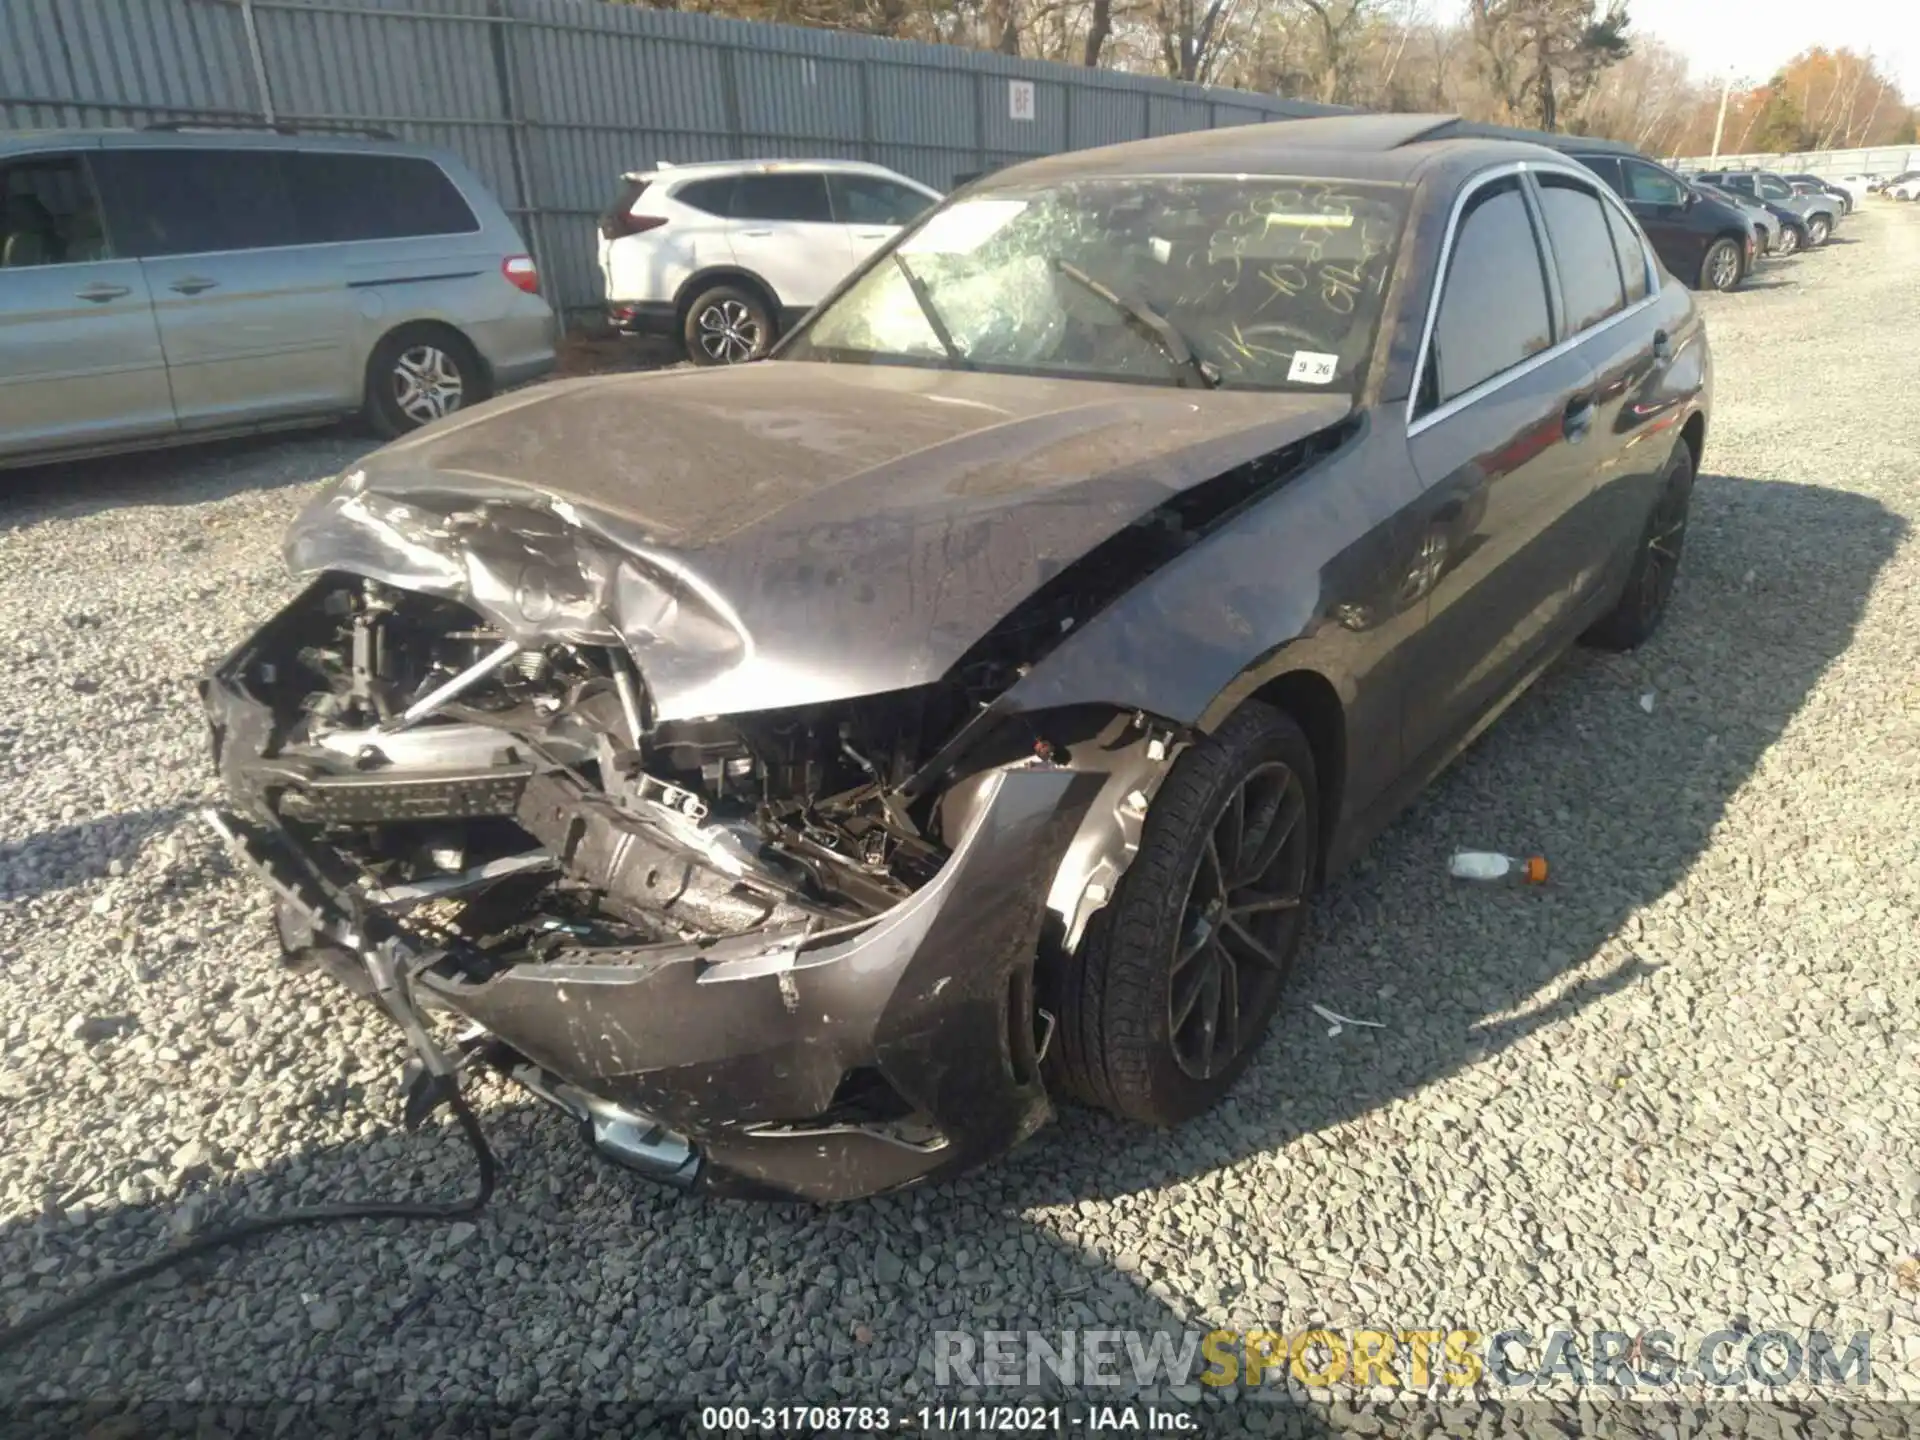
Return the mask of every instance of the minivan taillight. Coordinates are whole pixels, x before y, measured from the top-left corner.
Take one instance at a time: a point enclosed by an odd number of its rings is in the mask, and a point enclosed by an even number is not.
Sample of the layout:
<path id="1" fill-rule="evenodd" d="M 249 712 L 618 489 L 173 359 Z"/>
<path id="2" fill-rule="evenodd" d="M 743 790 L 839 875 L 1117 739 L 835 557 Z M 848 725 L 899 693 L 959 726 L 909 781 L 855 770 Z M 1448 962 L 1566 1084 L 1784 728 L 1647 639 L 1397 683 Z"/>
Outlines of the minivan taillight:
<path id="1" fill-rule="evenodd" d="M 501 268 L 504 278 L 517 288 L 529 294 L 539 294 L 539 274 L 535 262 L 528 255 L 516 255 L 504 258 Z"/>

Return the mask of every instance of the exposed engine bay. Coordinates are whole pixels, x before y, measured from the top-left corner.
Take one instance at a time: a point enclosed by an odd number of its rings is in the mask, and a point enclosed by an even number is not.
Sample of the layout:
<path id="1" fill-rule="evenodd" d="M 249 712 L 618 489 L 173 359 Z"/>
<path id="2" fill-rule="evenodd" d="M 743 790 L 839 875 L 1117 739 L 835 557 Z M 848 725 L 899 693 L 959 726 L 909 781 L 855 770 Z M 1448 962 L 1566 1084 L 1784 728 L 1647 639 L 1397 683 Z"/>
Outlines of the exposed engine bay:
<path id="1" fill-rule="evenodd" d="M 797 926 L 808 934 L 873 918 L 922 887 L 947 860 L 952 819 L 936 786 L 915 780 L 1019 668 L 981 655 L 951 684 L 750 715 L 651 723 L 644 679 L 619 648 L 562 643 L 523 649 L 463 606 L 341 574 L 324 581 L 290 617 L 305 633 L 252 666 L 247 687 L 272 709 L 277 736 L 261 795 L 281 820 L 340 859 L 370 901 L 401 909 L 470 895 L 465 911 L 440 917 L 504 963 L 596 948 L 706 942 L 770 926 Z M 1034 732 L 1026 754 L 1053 761 L 1067 744 Z"/>

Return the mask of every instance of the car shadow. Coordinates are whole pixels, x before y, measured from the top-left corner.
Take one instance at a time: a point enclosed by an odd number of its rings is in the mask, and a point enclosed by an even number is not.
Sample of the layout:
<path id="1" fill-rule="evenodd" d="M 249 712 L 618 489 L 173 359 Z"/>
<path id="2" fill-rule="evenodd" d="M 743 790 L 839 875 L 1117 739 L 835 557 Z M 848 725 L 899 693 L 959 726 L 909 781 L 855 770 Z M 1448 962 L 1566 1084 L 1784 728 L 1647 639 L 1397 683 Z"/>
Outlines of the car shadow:
<path id="1" fill-rule="evenodd" d="M 119 812 L 34 833 L 17 840 L 0 839 L 0 901 L 19 901 L 66 889 L 109 874 L 113 862 L 130 863 L 148 838 L 174 825 L 188 810 L 181 804 Z"/>
<path id="2" fill-rule="evenodd" d="M 1630 656 L 1578 652 L 1546 676 L 1319 900 L 1313 936 L 1276 1027 L 1227 1103 L 1176 1133 L 1148 1131 L 1079 1108 L 1004 1161 L 945 1184 L 828 1210 L 710 1201 L 658 1189 L 593 1157 L 562 1120 L 486 1083 L 484 1123 L 502 1161 L 501 1193 L 471 1232 L 371 1224 L 339 1233 L 323 1252 L 298 1231 L 122 1297 L 39 1338 L 0 1367 L 0 1408 L 51 1394 L 82 1401 L 409 1397 L 419 1375 L 422 1429 L 448 1396 L 523 1407 L 538 1394 L 615 1407 L 625 1433 L 646 1433 L 639 1406 L 748 1399 L 917 1400 L 988 1393 L 963 1384 L 940 1389 L 934 1349 L 939 1330 L 1181 1332 L 1302 1320 L 1269 1267 L 1358 1266 L 1358 1244 L 1317 1233 L 1313 1253 L 1283 1243 L 1287 1217 L 1265 1214 L 1249 1165 L 1314 1165 L 1322 1150 L 1365 1152 L 1367 1117 L 1503 1055 L 1641 981 L 1663 961 L 1636 941 L 1635 914 L 1669 894 L 1707 849 L 1727 807 L 1854 635 L 1868 593 L 1906 526 L 1871 498 L 1818 487 L 1709 474 L 1698 479 L 1683 579 L 1662 633 Z M 56 1154 L 41 1214 L 0 1227 L 0 1312 L 13 1321 L 97 1270 L 159 1250 L 183 1213 L 181 1200 L 72 1210 Z M 449 1127 L 412 1137 L 388 1128 L 343 1148 L 307 1150 L 201 1187 L 193 1201 L 200 1229 L 352 1183 L 394 1193 L 455 1192 L 470 1163 Z M 1467 844 L 1549 856 L 1555 878 L 1540 889 L 1476 888 L 1447 878 L 1447 852 Z M 1180 1273 L 1182 1224 L 1244 1236 L 1245 1268 L 1195 1280 Z M 1290 1414 L 1292 1433 L 1330 1433 L 1335 1423 L 1311 1408 Z M 1476 1119 L 1440 1108 L 1431 1118 L 1469 1139 Z M 1740 656 L 1759 645 L 1774 655 L 1762 685 Z M 1047 1377 L 1037 1393 L 1098 1400 L 1127 1392 L 1066 1391 Z M 1630 727 L 1660 727 L 1660 744 L 1615 744 Z M 290 1007 L 313 1003 L 307 982 L 281 978 Z M 1310 1005 L 1379 1025 L 1328 1024 Z M 1198 1405 L 1224 1407 L 1232 1396 L 1207 1390 Z"/>
<path id="3" fill-rule="evenodd" d="M 1740 292 L 1761 291 L 1782 288 L 1790 288 L 1795 282 L 1791 280 L 1782 278 L 1773 278 L 1757 279 L 1749 278 L 1743 282 L 1739 288 Z"/>
<path id="4" fill-rule="evenodd" d="M 240 494 L 302 486 L 337 472 L 380 443 L 366 433 L 345 424 L 175 445 L 167 448 L 25 466 L 0 471 L 0 532 L 57 519 L 79 517 L 128 505 L 194 506 L 227 499 Z"/>

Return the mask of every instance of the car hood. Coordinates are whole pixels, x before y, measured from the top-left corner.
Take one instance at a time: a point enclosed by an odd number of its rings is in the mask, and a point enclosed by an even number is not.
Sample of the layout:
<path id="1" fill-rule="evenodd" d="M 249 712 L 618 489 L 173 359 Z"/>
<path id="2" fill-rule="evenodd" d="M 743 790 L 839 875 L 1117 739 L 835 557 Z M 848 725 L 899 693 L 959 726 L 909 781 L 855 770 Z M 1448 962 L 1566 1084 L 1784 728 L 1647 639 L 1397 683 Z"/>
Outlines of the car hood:
<path id="1" fill-rule="evenodd" d="M 911 368 L 772 361 L 733 369 L 591 379 L 542 386 L 433 426 L 370 456 L 327 488 L 293 523 L 285 553 L 297 575 L 340 570 L 467 603 L 522 643 L 624 643 L 640 667 L 658 720 L 828 701 L 926 683 L 945 673 L 994 623 L 1066 566 L 1189 487 L 1339 423 L 1352 409 L 1344 394 L 1234 392 Z"/>

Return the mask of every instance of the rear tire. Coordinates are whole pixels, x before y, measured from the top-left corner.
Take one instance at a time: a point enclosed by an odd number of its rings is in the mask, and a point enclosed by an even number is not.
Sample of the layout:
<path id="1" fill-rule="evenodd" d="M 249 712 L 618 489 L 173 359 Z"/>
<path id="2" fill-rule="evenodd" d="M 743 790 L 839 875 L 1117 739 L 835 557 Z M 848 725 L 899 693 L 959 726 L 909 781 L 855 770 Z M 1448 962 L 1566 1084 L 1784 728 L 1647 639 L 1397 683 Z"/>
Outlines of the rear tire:
<path id="1" fill-rule="evenodd" d="M 1745 261 L 1741 246 L 1733 239 L 1724 237 L 1714 242 L 1703 259 L 1699 279 L 1699 288 L 1723 292 L 1731 291 L 1737 288 L 1745 274 Z"/>
<path id="2" fill-rule="evenodd" d="M 1599 649 L 1622 651 L 1634 649 L 1652 636 L 1664 618 L 1683 554 L 1694 469 L 1690 449 L 1683 443 L 1677 446 L 1662 477 L 1660 490 L 1637 545 L 1634 561 L 1621 596 L 1613 608 L 1581 637 L 1582 643 Z"/>
<path id="3" fill-rule="evenodd" d="M 449 327 L 431 324 L 402 326 L 381 339 L 369 357 L 363 402 L 363 415 L 370 428 L 383 439 L 393 439 L 487 399 L 492 390 L 484 367 L 467 339 Z"/>
<path id="4" fill-rule="evenodd" d="M 682 337 L 688 359 L 698 366 L 720 366 L 746 363 L 764 357 L 775 339 L 775 325 L 769 305 L 762 295 L 741 285 L 717 285 L 698 294 L 687 308 L 682 325 Z"/>
<path id="5" fill-rule="evenodd" d="M 1139 850 L 1108 905 L 1096 912 L 1077 952 L 1042 970 L 1042 1001 L 1059 1019 L 1046 1063 L 1054 1089 L 1126 1118 L 1159 1125 L 1177 1125 L 1220 1101 L 1259 1047 L 1298 951 L 1318 859 L 1319 819 L 1317 779 L 1311 747 L 1295 721 L 1269 706 L 1251 701 L 1179 757 L 1145 817 Z"/>

